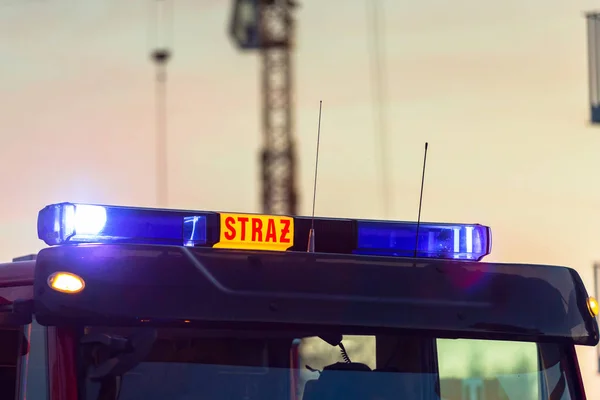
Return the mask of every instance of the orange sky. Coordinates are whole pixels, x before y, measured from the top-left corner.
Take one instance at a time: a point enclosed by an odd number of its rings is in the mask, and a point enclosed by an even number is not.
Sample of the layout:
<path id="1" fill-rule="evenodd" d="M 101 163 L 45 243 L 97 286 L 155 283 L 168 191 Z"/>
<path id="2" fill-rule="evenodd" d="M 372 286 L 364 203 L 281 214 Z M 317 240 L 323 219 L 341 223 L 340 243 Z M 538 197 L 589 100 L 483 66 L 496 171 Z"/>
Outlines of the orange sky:
<path id="1" fill-rule="evenodd" d="M 593 8 L 595 1 L 529 1 L 479 2 L 474 0 L 401 2 L 382 1 L 386 10 L 385 45 L 387 77 L 391 202 L 391 214 L 383 215 L 374 130 L 364 0 L 303 1 L 299 10 L 296 60 L 296 127 L 302 214 L 310 210 L 318 102 L 324 102 L 317 214 L 331 216 L 416 219 L 423 144 L 430 143 L 422 219 L 490 224 L 494 232 L 493 261 L 565 264 L 578 269 L 592 292 L 592 263 L 600 258 L 600 187 L 598 183 L 600 130 L 587 126 L 587 72 L 584 10 Z M 154 202 L 154 68 L 149 60 L 148 1 L 138 0 L 0 0 L 0 153 L 2 200 L 0 210 L 0 260 L 37 251 L 43 245 L 36 237 L 36 212 L 49 202 L 80 201 L 152 206 Z M 174 207 L 259 212 L 258 153 L 261 143 L 258 57 L 237 52 L 226 35 L 229 2 L 213 0 L 176 0 L 173 62 L 169 66 L 169 152 L 170 204 Z M 593 366 L 595 350 L 581 354 Z"/>

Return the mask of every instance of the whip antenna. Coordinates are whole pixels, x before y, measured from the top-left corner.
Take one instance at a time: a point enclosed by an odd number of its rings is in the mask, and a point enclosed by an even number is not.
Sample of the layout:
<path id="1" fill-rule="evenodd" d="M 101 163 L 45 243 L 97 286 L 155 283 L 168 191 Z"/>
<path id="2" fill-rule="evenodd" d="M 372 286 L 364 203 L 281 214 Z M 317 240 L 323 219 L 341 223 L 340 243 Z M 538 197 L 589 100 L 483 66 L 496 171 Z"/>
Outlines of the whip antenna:
<path id="1" fill-rule="evenodd" d="M 315 210 L 317 187 L 318 166 L 319 156 L 320 133 L 321 119 L 322 105 L 322 101 L 320 101 L 319 106 L 318 129 L 317 141 L 316 150 L 315 173 L 314 178 L 313 201 L 312 208 L 312 216 L 311 227 L 309 231 L 308 245 L 307 252 L 313 253 L 315 250 L 315 233 L 314 228 L 315 214 Z"/>

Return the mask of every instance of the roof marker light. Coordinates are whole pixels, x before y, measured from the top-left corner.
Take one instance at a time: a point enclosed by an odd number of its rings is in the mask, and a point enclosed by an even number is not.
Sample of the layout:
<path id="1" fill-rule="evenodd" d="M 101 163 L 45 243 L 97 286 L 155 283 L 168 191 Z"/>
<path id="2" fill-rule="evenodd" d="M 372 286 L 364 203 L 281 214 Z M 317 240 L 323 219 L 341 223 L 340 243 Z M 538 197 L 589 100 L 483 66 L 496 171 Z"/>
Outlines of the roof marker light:
<path id="1" fill-rule="evenodd" d="M 85 287 L 85 283 L 83 279 L 77 275 L 67 272 L 55 272 L 48 277 L 48 285 L 54 290 L 60 292 L 69 294 L 73 294 L 81 292 Z"/>
<path id="2" fill-rule="evenodd" d="M 472 225 L 432 223 L 421 223 L 419 229 L 419 237 L 417 253 L 417 258 L 436 258 L 474 260 L 479 260 L 490 253 L 491 247 L 491 233 L 488 227 L 476 224 Z M 414 253 L 415 239 L 417 232 L 417 224 L 412 222 L 358 221 L 358 240 L 356 254 L 381 255 L 411 257 Z"/>
<path id="3" fill-rule="evenodd" d="M 594 317 L 598 316 L 600 307 L 597 300 L 593 297 L 591 296 L 587 298 L 587 303 L 590 314 Z"/>

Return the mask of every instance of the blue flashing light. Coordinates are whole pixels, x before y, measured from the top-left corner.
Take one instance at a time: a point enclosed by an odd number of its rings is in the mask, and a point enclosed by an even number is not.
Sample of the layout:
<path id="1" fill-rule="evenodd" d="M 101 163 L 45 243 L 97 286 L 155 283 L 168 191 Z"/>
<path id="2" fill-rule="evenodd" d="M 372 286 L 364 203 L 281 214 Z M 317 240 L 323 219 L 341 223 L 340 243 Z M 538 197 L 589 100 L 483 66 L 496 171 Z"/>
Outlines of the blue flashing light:
<path id="1" fill-rule="evenodd" d="M 48 205 L 38 213 L 38 237 L 49 245 L 64 245 L 86 243 L 120 243 L 218 247 L 226 249 L 268 250 L 273 251 L 305 251 L 310 225 L 307 218 L 295 218 L 290 222 L 291 217 L 227 214 L 212 212 L 156 209 L 67 203 Z M 317 226 L 322 225 L 327 232 L 324 236 L 316 232 L 315 248 L 316 252 L 406 257 L 449 259 L 478 261 L 491 252 L 491 231 L 489 227 L 473 224 L 425 223 L 419 225 L 417 241 L 417 224 L 413 222 L 402 222 L 317 218 Z M 233 216 L 238 216 L 236 221 L 224 223 L 222 218 L 234 220 Z M 286 225 L 281 223 L 281 219 L 287 219 Z"/>
<path id="2" fill-rule="evenodd" d="M 38 213 L 38 237 L 49 245 L 56 245 L 72 243 L 119 243 L 162 244 L 192 246 L 207 244 L 207 217 L 213 213 L 203 213 L 155 209 L 64 203 L 47 206 Z"/>
<path id="3" fill-rule="evenodd" d="M 358 221 L 357 226 L 358 234 L 357 249 L 354 253 L 366 255 L 378 255 L 408 257 L 414 257 L 416 248 L 416 258 L 429 258 L 475 260 L 480 260 L 491 252 L 491 231 L 489 227 L 476 224 L 465 225 L 464 224 L 420 223 L 418 230 L 418 243 L 417 239 L 417 224 L 412 222 Z"/>

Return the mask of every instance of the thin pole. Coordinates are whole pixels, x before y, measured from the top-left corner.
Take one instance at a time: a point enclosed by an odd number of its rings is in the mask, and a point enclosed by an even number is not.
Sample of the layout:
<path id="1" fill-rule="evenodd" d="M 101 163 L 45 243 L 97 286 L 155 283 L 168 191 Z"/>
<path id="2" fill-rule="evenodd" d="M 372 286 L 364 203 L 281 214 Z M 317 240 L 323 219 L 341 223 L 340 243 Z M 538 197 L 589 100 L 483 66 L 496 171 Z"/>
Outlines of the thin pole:
<path id="1" fill-rule="evenodd" d="M 371 78 L 371 82 L 373 93 L 373 101 L 375 134 L 378 139 L 378 159 L 380 163 L 380 174 L 381 194 L 383 205 L 384 217 L 389 217 L 391 198 L 390 169 L 389 169 L 387 149 L 389 144 L 388 142 L 387 109 L 387 76 L 382 51 L 386 48 L 379 30 L 386 31 L 383 22 L 380 0 L 366 0 L 367 4 L 367 22 L 371 40 L 369 45 L 371 66 L 370 65 Z"/>
<path id="2" fill-rule="evenodd" d="M 156 110 L 156 169 L 155 173 L 156 177 L 156 202 L 158 207 L 168 207 L 168 151 L 167 106 L 167 64 L 171 57 L 170 44 L 172 32 L 172 6 L 170 0 L 154 0 L 154 12 L 151 17 L 151 28 L 149 34 L 154 42 L 155 49 L 151 52 L 151 57 L 156 66 L 155 92 Z M 164 25 L 162 28 L 158 25 Z"/>
<path id="3" fill-rule="evenodd" d="M 156 192 L 157 205 L 160 207 L 168 207 L 168 162 L 167 155 L 168 151 L 167 146 L 167 114 L 166 105 L 167 87 L 166 89 L 167 78 L 166 63 L 157 62 L 156 91 L 156 181 Z"/>

